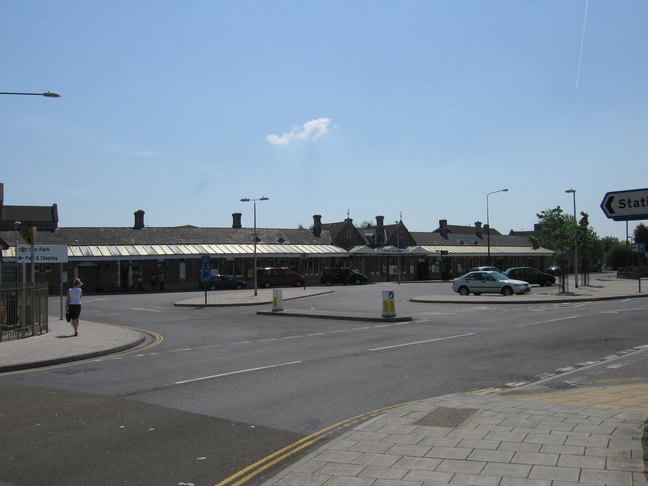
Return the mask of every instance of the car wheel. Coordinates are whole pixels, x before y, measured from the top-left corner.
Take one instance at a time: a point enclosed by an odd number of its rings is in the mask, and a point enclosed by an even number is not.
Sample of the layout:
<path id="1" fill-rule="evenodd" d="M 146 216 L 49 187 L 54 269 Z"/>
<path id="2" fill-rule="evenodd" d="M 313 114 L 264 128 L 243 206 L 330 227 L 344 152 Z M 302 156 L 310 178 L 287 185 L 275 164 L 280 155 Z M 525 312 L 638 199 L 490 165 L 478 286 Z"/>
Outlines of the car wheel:
<path id="1" fill-rule="evenodd" d="M 545 282 L 545 286 L 549 286 L 548 287 L 552 286 L 554 282 L 553 280 L 548 278 Z"/>
<path id="2" fill-rule="evenodd" d="M 299 280 L 295 282 L 295 286 L 298 287 L 299 287 L 303 286 L 303 282 Z"/>
<path id="3" fill-rule="evenodd" d="M 241 289 L 243 288 L 242 284 L 237 284 L 236 287 L 237 289 Z"/>
<path id="4" fill-rule="evenodd" d="M 333 282 L 331 280 L 327 280 L 325 283 L 326 286 L 331 286 Z"/>
<path id="5" fill-rule="evenodd" d="M 501 291 L 502 295 L 506 296 L 510 296 L 514 293 L 511 287 L 506 286 L 504 287 L 503 287 Z"/>
<path id="6" fill-rule="evenodd" d="M 271 283 L 268 281 L 267 281 L 263 283 L 263 287 L 265 288 L 269 288 L 271 287 Z"/>
<path id="7" fill-rule="evenodd" d="M 360 285 L 361 283 L 360 279 L 355 279 L 353 283 L 356 285 Z"/>
<path id="8" fill-rule="evenodd" d="M 210 290 L 216 290 L 216 286 L 214 285 L 209 285 L 208 288 Z"/>
<path id="9" fill-rule="evenodd" d="M 474 292 L 474 295 L 478 296 L 481 295 L 481 292 Z"/>
<path id="10" fill-rule="evenodd" d="M 464 286 L 465 287 L 460 287 L 459 292 L 460 295 L 464 296 L 468 296 L 470 293 L 468 288 Z"/>

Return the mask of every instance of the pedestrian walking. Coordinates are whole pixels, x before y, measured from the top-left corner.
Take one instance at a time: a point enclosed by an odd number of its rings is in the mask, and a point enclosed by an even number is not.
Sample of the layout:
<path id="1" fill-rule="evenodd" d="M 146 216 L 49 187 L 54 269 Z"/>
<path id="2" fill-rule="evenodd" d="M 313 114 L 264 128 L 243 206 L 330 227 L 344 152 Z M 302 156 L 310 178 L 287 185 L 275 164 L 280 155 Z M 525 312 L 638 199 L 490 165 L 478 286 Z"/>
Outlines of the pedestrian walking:
<path id="1" fill-rule="evenodd" d="M 134 279 L 137 284 L 137 288 L 141 291 L 143 291 L 142 276 L 142 275 L 141 271 L 136 271 L 134 277 Z"/>
<path id="2" fill-rule="evenodd" d="M 75 278 L 73 282 L 73 288 L 68 289 L 66 301 L 66 312 L 70 319 L 72 327 L 74 328 L 74 336 L 78 336 L 79 321 L 81 310 L 81 304 L 82 292 L 81 288 L 83 284 L 79 278 Z"/>
<path id="3" fill-rule="evenodd" d="M 164 286 L 165 280 L 164 274 L 161 270 L 158 275 L 157 279 L 160 285 L 160 290 L 162 291 L 164 290 Z"/>

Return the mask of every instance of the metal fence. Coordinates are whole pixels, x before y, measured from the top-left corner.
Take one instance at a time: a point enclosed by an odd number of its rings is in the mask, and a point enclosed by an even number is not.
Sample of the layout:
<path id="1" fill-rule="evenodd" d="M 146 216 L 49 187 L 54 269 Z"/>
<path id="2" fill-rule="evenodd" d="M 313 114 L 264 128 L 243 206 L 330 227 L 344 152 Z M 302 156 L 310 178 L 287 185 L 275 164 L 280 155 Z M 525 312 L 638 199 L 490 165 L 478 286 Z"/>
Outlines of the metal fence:
<path id="1" fill-rule="evenodd" d="M 48 287 L 41 285 L 25 284 L 24 286 L 15 288 L 0 288 L 0 341 L 14 340 L 43 334 L 48 332 Z"/>

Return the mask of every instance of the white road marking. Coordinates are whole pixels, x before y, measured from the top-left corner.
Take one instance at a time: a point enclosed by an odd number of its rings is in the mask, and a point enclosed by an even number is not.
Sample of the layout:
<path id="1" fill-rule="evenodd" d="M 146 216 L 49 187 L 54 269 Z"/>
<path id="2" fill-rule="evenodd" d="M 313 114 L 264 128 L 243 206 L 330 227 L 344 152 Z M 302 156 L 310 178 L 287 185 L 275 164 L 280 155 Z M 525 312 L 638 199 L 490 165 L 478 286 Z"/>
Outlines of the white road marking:
<path id="1" fill-rule="evenodd" d="M 467 334 L 457 335 L 444 337 L 421 341 L 400 344 L 371 349 L 368 351 L 377 351 L 396 348 L 401 347 L 422 344 L 446 340 L 451 339 L 476 335 L 478 333 L 469 333 Z"/>
<path id="2" fill-rule="evenodd" d="M 293 365 L 302 363 L 302 361 L 294 361 L 290 362 L 267 366 L 234 371 L 215 375 L 208 376 L 185 380 L 175 382 L 176 385 L 189 383 L 222 377 L 250 372 L 270 369 L 278 367 Z"/>
<path id="3" fill-rule="evenodd" d="M 161 310 L 156 310 L 152 309 L 140 308 L 133 307 L 130 309 L 135 310 L 137 310 L 151 312 L 157 312 L 159 313 L 163 311 Z"/>

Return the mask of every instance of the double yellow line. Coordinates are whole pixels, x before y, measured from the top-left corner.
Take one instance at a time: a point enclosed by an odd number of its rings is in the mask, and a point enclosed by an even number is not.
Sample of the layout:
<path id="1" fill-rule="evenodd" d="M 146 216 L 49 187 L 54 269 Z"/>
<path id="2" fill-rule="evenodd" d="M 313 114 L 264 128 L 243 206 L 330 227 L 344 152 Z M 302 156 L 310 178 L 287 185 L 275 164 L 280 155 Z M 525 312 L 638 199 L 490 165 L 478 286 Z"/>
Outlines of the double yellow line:
<path id="1" fill-rule="evenodd" d="M 334 434 L 381 415 L 391 410 L 413 402 L 414 401 L 386 407 L 354 417 L 330 426 L 295 442 L 245 468 L 226 479 L 214 486 L 241 486 L 263 474 L 280 463 L 289 459 L 297 454 Z"/>
<path id="2" fill-rule="evenodd" d="M 74 366 L 91 362 L 95 362 L 119 357 L 131 354 L 137 352 L 141 352 L 156 346 L 160 344 L 163 340 L 162 335 L 153 331 L 127 326 L 120 326 L 122 327 L 138 331 L 144 334 L 148 334 L 153 338 L 153 342 L 150 343 L 142 348 L 136 347 L 118 353 L 105 355 L 96 357 L 54 365 L 7 372 L 5 373 L 1 373 L 2 376 L 7 376 L 19 374 L 57 369 Z"/>

